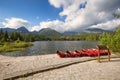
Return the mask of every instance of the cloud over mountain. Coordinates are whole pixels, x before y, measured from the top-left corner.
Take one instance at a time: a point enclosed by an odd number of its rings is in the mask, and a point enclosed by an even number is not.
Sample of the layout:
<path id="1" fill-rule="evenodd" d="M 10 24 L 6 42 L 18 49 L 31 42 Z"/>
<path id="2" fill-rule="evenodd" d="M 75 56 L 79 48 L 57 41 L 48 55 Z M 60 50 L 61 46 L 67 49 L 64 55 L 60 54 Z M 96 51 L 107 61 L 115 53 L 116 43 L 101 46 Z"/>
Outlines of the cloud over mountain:
<path id="1" fill-rule="evenodd" d="M 58 20 L 55 20 L 51 21 L 47 21 L 39 22 L 41 23 L 37 26 L 33 26 L 31 31 L 35 31 L 34 30 L 38 31 L 43 28 L 51 28 L 56 30 L 62 32 L 64 31 L 64 27 L 62 26 L 64 26 L 64 22 Z"/>
<path id="2" fill-rule="evenodd" d="M 38 31 L 43 28 L 51 28 L 56 30 L 60 32 L 69 31 L 79 31 L 83 29 L 94 27 L 96 28 L 109 29 L 113 29 L 120 25 L 120 18 L 115 18 L 113 15 L 113 13 L 119 14 L 120 16 L 120 4 L 119 6 L 120 0 L 48 0 L 50 5 L 57 9 L 59 9 L 63 10 L 58 13 L 59 17 L 65 17 L 65 19 L 63 20 L 59 20 L 59 19 L 43 21 L 43 20 L 37 25 L 33 25 L 35 26 L 31 27 L 31 31 L 35 30 Z M 11 17 L 13 18 L 6 18 L 5 21 L 0 23 L 1 24 L 5 26 L 3 27 L 18 28 L 24 26 L 29 27 L 30 25 L 29 21 L 26 20 L 21 18 L 17 18 Z M 37 16 L 36 19 L 38 20 L 42 19 L 42 17 Z"/>
<path id="3" fill-rule="evenodd" d="M 103 26 L 99 26 L 97 25 L 101 25 L 99 24 L 103 25 L 104 23 L 104 27 L 110 27 L 105 29 L 111 29 L 119 25 L 119 19 L 116 20 L 113 16 L 112 14 L 116 12 L 120 12 L 120 4 L 119 6 L 120 0 L 110 0 L 112 1 L 108 0 L 49 0 L 50 4 L 56 8 L 60 8 L 62 7 L 63 9 L 64 10 L 59 13 L 60 16 L 66 16 L 65 21 L 62 23 L 64 23 L 62 27 L 64 27 L 64 30 L 79 30 L 84 28 L 88 28 L 89 26 L 93 26 L 93 25 L 100 28 L 103 28 Z M 112 26 L 109 25 L 111 25 L 112 23 Z M 52 21 L 51 22 L 52 24 Z M 110 24 L 109 23 L 110 21 Z M 115 24 L 116 23 L 118 24 Z"/>
<path id="4" fill-rule="evenodd" d="M 102 23 L 95 25 L 90 26 L 90 28 L 100 28 L 106 30 L 110 30 L 115 28 L 119 26 L 117 25 L 120 25 L 120 19 L 116 19 L 114 20 L 108 21 L 104 23 Z"/>
<path id="5" fill-rule="evenodd" d="M 4 22 L 0 22 L 2 23 L 3 26 L 4 24 L 4 27 L 15 28 L 16 29 L 22 26 L 29 27 L 29 22 L 26 20 L 21 18 L 17 18 L 11 17 L 13 18 L 6 18 Z"/>

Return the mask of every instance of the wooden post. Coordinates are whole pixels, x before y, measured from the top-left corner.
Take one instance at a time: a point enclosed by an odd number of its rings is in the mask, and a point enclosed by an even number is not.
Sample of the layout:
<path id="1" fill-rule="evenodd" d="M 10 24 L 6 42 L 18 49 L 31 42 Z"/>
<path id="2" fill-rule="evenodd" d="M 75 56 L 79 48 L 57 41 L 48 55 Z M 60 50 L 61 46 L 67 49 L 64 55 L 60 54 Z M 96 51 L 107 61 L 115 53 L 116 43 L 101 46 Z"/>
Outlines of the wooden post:
<path id="1" fill-rule="evenodd" d="M 100 50 L 98 45 L 96 46 L 98 50 L 98 62 L 100 62 Z"/>
<path id="2" fill-rule="evenodd" d="M 110 54 L 111 54 L 109 50 L 109 47 L 108 46 L 98 45 L 96 47 L 98 50 L 98 62 L 100 62 L 100 50 L 107 50 L 108 56 L 108 61 L 110 61 Z"/>
<path id="3" fill-rule="evenodd" d="M 110 51 L 108 49 L 108 61 L 110 61 Z"/>
<path id="4" fill-rule="evenodd" d="M 107 45 L 108 51 L 108 61 L 110 61 L 110 54 L 111 54 L 109 50 L 109 47 Z"/>

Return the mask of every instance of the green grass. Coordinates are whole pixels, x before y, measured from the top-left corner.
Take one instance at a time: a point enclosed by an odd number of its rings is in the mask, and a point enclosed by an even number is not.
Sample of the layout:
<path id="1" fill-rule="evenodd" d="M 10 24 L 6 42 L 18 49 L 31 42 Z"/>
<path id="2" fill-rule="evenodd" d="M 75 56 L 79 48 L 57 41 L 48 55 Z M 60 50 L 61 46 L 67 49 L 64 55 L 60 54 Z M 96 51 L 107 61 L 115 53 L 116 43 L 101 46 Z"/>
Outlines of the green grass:
<path id="1" fill-rule="evenodd" d="M 24 50 L 28 47 L 33 46 L 31 45 L 34 45 L 29 42 L 25 42 L 19 41 L 20 42 L 15 41 L 17 42 L 4 42 L 1 44 L 0 45 L 0 52 L 8 52 L 19 51 Z"/>

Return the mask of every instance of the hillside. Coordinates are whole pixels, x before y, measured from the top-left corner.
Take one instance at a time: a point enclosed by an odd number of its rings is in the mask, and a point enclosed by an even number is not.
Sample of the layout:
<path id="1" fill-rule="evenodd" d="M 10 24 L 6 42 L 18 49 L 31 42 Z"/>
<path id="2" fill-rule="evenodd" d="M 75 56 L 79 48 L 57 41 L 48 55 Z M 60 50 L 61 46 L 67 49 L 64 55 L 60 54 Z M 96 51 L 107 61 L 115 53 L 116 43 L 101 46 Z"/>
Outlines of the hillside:
<path id="1" fill-rule="evenodd" d="M 43 28 L 45 29 L 41 29 L 39 32 L 39 34 L 49 37 L 58 37 L 62 35 L 62 34 L 50 28 Z"/>

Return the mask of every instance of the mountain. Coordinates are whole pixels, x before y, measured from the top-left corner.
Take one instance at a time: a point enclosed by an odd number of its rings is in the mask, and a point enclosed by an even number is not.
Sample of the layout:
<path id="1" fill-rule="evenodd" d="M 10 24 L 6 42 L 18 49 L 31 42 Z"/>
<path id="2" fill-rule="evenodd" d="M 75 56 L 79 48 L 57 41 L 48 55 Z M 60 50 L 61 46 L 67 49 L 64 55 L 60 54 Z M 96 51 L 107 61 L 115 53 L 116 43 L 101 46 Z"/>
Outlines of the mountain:
<path id="1" fill-rule="evenodd" d="M 15 30 L 16 29 L 8 28 L 1 28 L 3 32 L 7 31 L 8 32 L 14 32 Z"/>
<path id="2" fill-rule="evenodd" d="M 18 32 L 23 33 L 29 33 L 29 31 L 23 26 L 15 30 Z"/>
<path id="3" fill-rule="evenodd" d="M 17 29 L 7 28 L 1 28 L 5 33 L 5 31 L 10 32 L 17 32 L 24 33 L 35 34 L 39 34 L 49 37 L 57 37 L 62 35 L 62 34 L 53 29 L 49 28 L 44 28 L 39 31 L 36 31 L 30 32 L 23 26 Z"/>
<path id="4" fill-rule="evenodd" d="M 74 35 L 78 33 L 79 32 L 71 31 L 66 31 L 62 34 L 65 35 Z"/>
<path id="5" fill-rule="evenodd" d="M 109 32 L 113 32 L 115 31 L 101 29 L 99 28 L 89 28 L 79 32 L 80 33 L 73 31 L 66 31 L 63 33 L 62 34 L 53 29 L 49 28 L 44 28 L 39 31 L 36 31 L 30 32 L 23 26 L 17 29 L 7 28 L 0 28 L 1 29 L 5 32 L 5 31 L 10 32 L 17 32 L 24 33 L 35 34 L 39 34 L 49 37 L 58 37 L 62 35 L 71 35 L 84 34 L 93 33 L 97 33 L 100 34 L 98 33 Z"/>
<path id="6" fill-rule="evenodd" d="M 98 28 L 89 28 L 87 29 L 86 29 L 82 32 L 89 33 L 100 33 L 107 32 L 111 32 L 111 31 Z"/>
<path id="7" fill-rule="evenodd" d="M 58 37 L 62 35 L 61 33 L 57 32 L 57 31 L 50 28 L 44 28 L 40 30 L 39 33 L 39 34 L 44 35 L 50 37 Z"/>
<path id="8" fill-rule="evenodd" d="M 34 34 L 38 34 L 40 32 L 36 31 L 32 31 L 31 33 Z"/>

